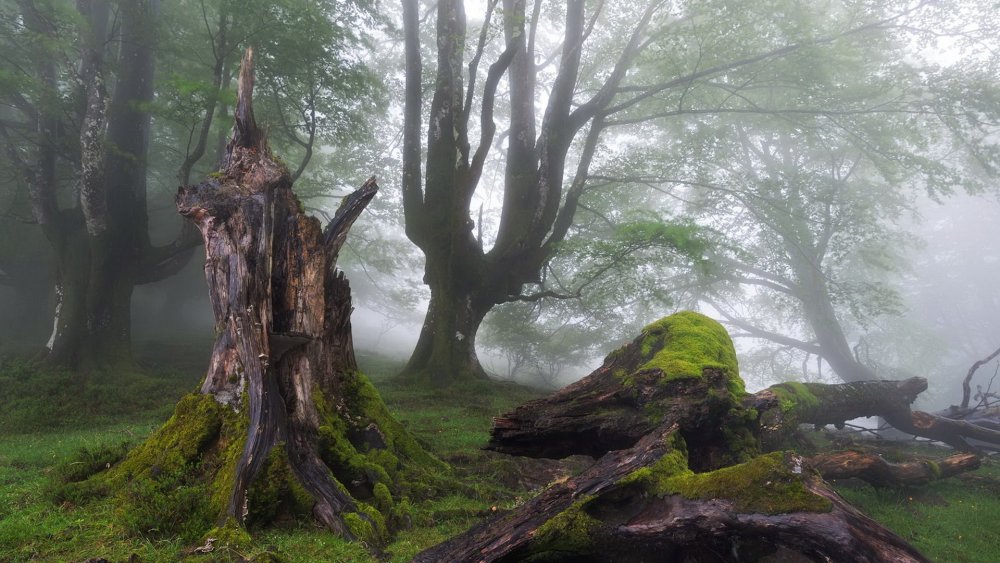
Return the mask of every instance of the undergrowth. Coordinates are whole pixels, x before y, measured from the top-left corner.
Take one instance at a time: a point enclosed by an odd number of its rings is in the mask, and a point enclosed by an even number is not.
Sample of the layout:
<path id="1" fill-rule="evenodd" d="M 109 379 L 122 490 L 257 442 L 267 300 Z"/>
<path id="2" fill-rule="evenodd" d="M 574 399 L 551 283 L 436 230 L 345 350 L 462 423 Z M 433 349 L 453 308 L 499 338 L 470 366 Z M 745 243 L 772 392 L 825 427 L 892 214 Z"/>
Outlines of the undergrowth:
<path id="1" fill-rule="evenodd" d="M 456 469 L 454 486 L 448 493 L 407 506 L 408 525 L 379 550 L 339 539 L 305 519 L 280 520 L 265 528 L 251 528 L 252 543 L 215 541 L 209 556 L 192 554 L 196 545 L 169 534 L 128 534 L 110 502 L 76 502 L 66 484 L 76 483 L 120 460 L 129 447 L 142 442 L 164 423 L 179 398 L 196 386 L 202 374 L 187 367 L 178 371 L 156 370 L 125 374 L 93 374 L 83 383 L 67 373 L 41 371 L 25 363 L 6 362 L 0 370 L 0 532 L 0 561 L 83 561 L 93 557 L 116 561 L 287 561 L 402 562 L 496 513 L 514 508 L 534 494 L 531 488 L 543 485 L 554 465 L 536 460 L 521 460 L 483 451 L 492 418 L 542 393 L 506 383 L 478 381 L 441 390 L 400 382 L 392 377 L 400 368 L 399 363 L 375 356 L 360 355 L 358 359 L 395 417 L 430 451 Z M 879 489 L 851 482 L 836 485 L 848 500 L 901 535 L 935 561 L 987 562 L 1000 552 L 1000 541 L 991 528 L 1000 516 L 1000 466 L 988 461 L 982 470 L 915 489 Z"/>

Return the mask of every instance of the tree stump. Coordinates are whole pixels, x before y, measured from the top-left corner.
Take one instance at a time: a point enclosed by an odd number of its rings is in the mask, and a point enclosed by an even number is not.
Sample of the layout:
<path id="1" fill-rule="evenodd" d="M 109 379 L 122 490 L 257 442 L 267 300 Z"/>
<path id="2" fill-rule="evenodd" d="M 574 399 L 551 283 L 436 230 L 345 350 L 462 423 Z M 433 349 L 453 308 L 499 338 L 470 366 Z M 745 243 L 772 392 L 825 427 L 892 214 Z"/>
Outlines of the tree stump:
<path id="1" fill-rule="evenodd" d="M 743 389 L 730 339 L 723 326 L 697 313 L 683 312 L 649 325 L 637 339 L 609 355 L 599 369 L 580 381 L 495 419 L 489 448 L 510 454 L 547 457 L 587 454 L 599 459 L 581 475 L 554 485 L 524 505 L 419 555 L 415 561 L 758 561 L 926 561 L 921 554 L 908 543 L 850 506 L 824 482 L 810 461 L 791 451 L 772 451 L 802 424 L 839 424 L 859 416 L 883 416 L 904 425 L 926 414 L 910 411 L 910 405 L 927 384 L 922 380 L 860 382 L 841 385 L 782 384 L 749 396 Z M 819 468 L 834 475 L 866 478 L 877 483 L 916 483 L 978 467 L 977 456 L 962 454 L 937 463 L 880 464 L 863 456 L 847 453 L 813 458 Z"/>
<path id="2" fill-rule="evenodd" d="M 92 482 L 117 498 L 121 520 L 131 532 L 158 535 L 178 534 L 189 540 L 209 535 L 238 540 L 247 524 L 267 522 L 281 513 L 309 511 L 325 528 L 345 537 L 378 543 L 387 538 L 387 530 L 406 517 L 397 498 L 415 493 L 446 466 L 426 453 L 388 412 L 372 385 L 358 372 L 351 338 L 349 281 L 334 267 L 349 228 L 378 190 L 374 177 L 345 199 L 325 230 L 315 218 L 304 215 L 285 165 L 271 155 L 264 133 L 256 125 L 252 111 L 253 57 L 249 49 L 242 62 L 234 129 L 222 170 L 201 184 L 179 189 L 177 209 L 200 229 L 206 248 L 205 268 L 218 334 L 201 391 L 181 399 L 171 419 L 118 465 Z"/>

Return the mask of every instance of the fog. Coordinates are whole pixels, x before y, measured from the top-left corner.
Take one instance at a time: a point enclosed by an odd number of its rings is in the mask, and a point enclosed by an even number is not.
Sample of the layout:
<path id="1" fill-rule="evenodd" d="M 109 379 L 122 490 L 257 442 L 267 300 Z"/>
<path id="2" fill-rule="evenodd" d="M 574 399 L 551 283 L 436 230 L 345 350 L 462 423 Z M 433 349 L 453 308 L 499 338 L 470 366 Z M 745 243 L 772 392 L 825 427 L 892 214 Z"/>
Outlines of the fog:
<path id="1" fill-rule="evenodd" d="M 786 379 L 838 381 L 827 350 L 812 354 L 810 345 L 825 346 L 808 317 L 809 304 L 775 292 L 804 275 L 767 243 L 779 215 L 804 218 L 803 229 L 828 221 L 810 236 L 832 247 L 818 268 L 827 278 L 823 290 L 854 359 L 884 377 L 913 373 L 933 380 L 927 399 L 941 406 L 952 403 L 966 368 L 1000 345 L 995 283 L 1000 265 L 995 167 L 996 106 L 990 102 L 994 86 L 984 82 L 996 56 L 988 33 L 968 26 L 983 14 L 965 5 L 948 20 L 933 23 L 933 8 L 853 14 L 847 5 L 824 23 L 813 22 L 824 47 L 814 54 L 765 55 L 760 61 L 726 62 L 776 48 L 769 38 L 738 35 L 743 26 L 774 24 L 763 15 L 713 12 L 720 22 L 733 17 L 732 43 L 700 54 L 729 71 L 689 78 L 687 87 L 629 101 L 619 124 L 603 133 L 595 152 L 580 135 L 564 148 L 562 204 L 573 223 L 569 230 L 549 232 L 548 254 L 525 275 L 510 280 L 512 294 L 492 298 L 475 350 L 489 375 L 557 388 L 585 374 L 644 325 L 678 309 L 695 308 L 721 318 L 732 328 L 748 383 L 755 389 Z M 399 12 L 363 20 L 367 48 L 345 44 L 340 56 L 313 50 L 308 38 L 279 38 L 263 51 L 261 78 L 276 95 L 260 109 L 279 153 L 299 171 L 297 190 L 306 206 L 324 222 L 333 216 L 340 197 L 370 174 L 378 175 L 383 191 L 353 233 L 340 264 L 355 287 L 354 342 L 360 350 L 404 361 L 415 348 L 431 298 L 418 236 L 404 230 L 405 184 L 404 91 Z M 182 160 L 192 161 L 191 182 L 212 171 L 228 129 L 224 84 L 232 79 L 237 44 L 219 62 L 215 87 L 206 56 L 166 41 L 149 58 L 155 108 L 143 126 L 150 137 L 141 198 L 150 246 L 171 245 L 182 227 L 171 202 Z M 39 226 L 38 189 L 23 172 L 31 166 L 33 137 L 27 131 L 29 99 L 5 89 L 4 154 L 1 204 L 3 225 L 0 346 L 5 354 L 34 355 L 51 339 L 60 262 Z M 140 348 L 165 340 L 209 342 L 215 329 L 202 271 L 203 250 L 186 242 L 175 269 L 161 281 L 138 282 L 131 291 L 130 340 Z M 499 81 L 499 134 L 487 141 L 479 184 L 463 214 L 488 259 L 517 237 L 508 222 L 512 94 L 506 79 Z M 327 98 L 305 104 L 288 74 L 290 45 L 298 45 L 305 65 L 338 65 L 343 74 L 302 86 Z M 653 23 L 679 43 L 712 36 L 713 28 L 695 9 L 678 7 Z M 54 206 L 87 210 L 87 201 L 74 202 L 75 165 L 86 153 L 57 162 Z M 640 8 L 631 6 L 606 28 L 598 26 L 589 41 L 610 53 Z M 640 56 L 620 92 L 637 91 L 668 79 Z M 605 80 L 617 80 L 592 55 L 575 94 L 581 99 Z M 8 43 L 34 25 L 12 6 L 3 8 Z M 561 23 L 531 36 L 539 53 L 559 48 Z M 848 29 L 851 17 L 888 18 L 868 31 L 868 41 L 855 41 Z M 690 224 L 689 242 L 634 228 Z M 669 72 L 683 76 L 701 62 L 681 48 Z M 182 8 L 170 6 L 159 17 L 179 27 L 191 23 Z M 486 2 L 469 3 L 470 25 L 477 29 L 485 23 Z M 486 32 L 479 47 L 487 58 L 498 56 L 500 45 Z M 201 119 L 198 106 L 213 97 L 215 121 Z M 539 109 L 558 102 L 543 88 L 532 101 Z M 760 337 L 764 332 L 796 340 L 800 348 Z M 483 132 L 480 121 L 467 123 L 470 138 Z M 543 66 L 539 81 L 553 81 L 555 69 Z M 713 96 L 727 90 L 741 93 L 723 101 Z M 468 102 L 473 115 L 482 108 L 479 98 Z M 560 9 L 540 15 L 558 23 Z M 768 188 L 773 181 L 806 188 Z M 532 128 L 543 125 L 541 112 L 535 112 Z M 108 70 L 111 83 L 127 81 Z M 367 65 L 371 74 L 350 74 Z M 834 115 L 855 115 L 848 124 Z M 809 64 L 826 64 L 824 75 Z M 34 61 L 24 47 L 15 53 Z"/>
<path id="2" fill-rule="evenodd" d="M 168 560 L 200 554 L 243 560 L 631 560 L 752 560 L 756 557 L 873 560 L 971 560 L 995 552 L 1000 435 L 1000 13 L 994 0 L 688 0 L 633 2 L 518 0 L 0 0 L 0 560 Z"/>

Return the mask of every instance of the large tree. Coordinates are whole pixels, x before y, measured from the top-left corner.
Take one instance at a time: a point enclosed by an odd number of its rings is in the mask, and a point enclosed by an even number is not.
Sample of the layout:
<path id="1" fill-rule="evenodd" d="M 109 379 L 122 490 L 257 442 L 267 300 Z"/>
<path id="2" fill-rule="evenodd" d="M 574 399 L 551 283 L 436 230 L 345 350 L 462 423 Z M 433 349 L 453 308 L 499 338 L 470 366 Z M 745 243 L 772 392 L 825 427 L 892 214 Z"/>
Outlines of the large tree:
<path id="1" fill-rule="evenodd" d="M 823 360 L 844 381 L 875 379 L 877 371 L 893 369 L 858 349 L 865 333 L 877 320 L 901 311 L 903 304 L 895 289 L 902 280 L 906 253 L 919 239 L 904 226 L 913 222 L 918 198 L 923 192 L 942 197 L 960 189 L 980 193 L 1000 169 L 991 137 L 1000 125 L 1000 105 L 972 107 L 935 83 L 963 83 L 981 99 L 992 99 L 994 89 L 981 80 L 982 69 L 959 68 L 927 69 L 918 63 L 899 65 L 886 72 L 884 58 L 868 57 L 861 77 L 837 67 L 824 69 L 823 92 L 797 87 L 768 91 L 768 97 L 810 97 L 818 109 L 826 96 L 854 97 L 859 103 L 854 111 L 799 111 L 774 117 L 754 116 L 703 121 L 703 139 L 691 153 L 692 166 L 674 179 L 691 212 L 725 236 L 713 257 L 721 278 L 738 286 L 719 286 L 706 298 L 740 333 L 790 347 Z M 916 73 L 933 74 L 931 81 L 914 79 Z"/>
<path id="2" fill-rule="evenodd" d="M 674 6 L 658 2 L 609 10 L 601 3 L 572 2 L 551 6 L 514 0 L 489 2 L 465 72 L 467 25 L 464 2 L 453 0 L 435 4 L 433 17 L 421 18 L 419 2 L 403 1 L 406 54 L 406 87 L 402 185 L 407 235 L 426 255 L 424 281 L 432 292 L 427 315 L 407 372 L 444 381 L 483 373 L 475 352 L 476 332 L 486 314 L 498 303 L 543 297 L 547 291 L 532 292 L 542 282 L 546 265 L 570 232 L 581 201 L 591 186 L 590 171 L 606 144 L 656 138 L 645 124 L 668 121 L 677 125 L 663 146 L 680 145 L 699 127 L 694 117 L 736 112 L 765 114 L 788 109 L 781 100 L 748 101 L 743 92 L 769 87 L 759 79 L 777 61 L 795 61 L 801 75 L 785 80 L 807 82 L 813 79 L 803 68 L 816 72 L 842 45 L 880 45 L 889 30 L 910 23 L 929 8 L 922 5 L 838 6 L 821 16 L 812 7 L 778 1 L 736 13 L 724 3 L 696 3 Z M 495 229 L 473 220 L 477 192 L 494 146 L 505 145 L 502 167 L 502 206 Z M 425 106 L 420 22 L 434 20 L 437 51 L 430 103 Z M 823 111 L 851 110 L 854 100 L 833 100 Z M 497 115 L 505 116 L 501 141 L 496 141 Z M 423 116 L 427 115 L 426 147 L 421 139 Z M 485 58 L 493 58 L 486 71 L 479 69 Z M 503 48 L 493 45 L 502 35 Z M 777 11 L 788 17 L 772 18 Z"/>

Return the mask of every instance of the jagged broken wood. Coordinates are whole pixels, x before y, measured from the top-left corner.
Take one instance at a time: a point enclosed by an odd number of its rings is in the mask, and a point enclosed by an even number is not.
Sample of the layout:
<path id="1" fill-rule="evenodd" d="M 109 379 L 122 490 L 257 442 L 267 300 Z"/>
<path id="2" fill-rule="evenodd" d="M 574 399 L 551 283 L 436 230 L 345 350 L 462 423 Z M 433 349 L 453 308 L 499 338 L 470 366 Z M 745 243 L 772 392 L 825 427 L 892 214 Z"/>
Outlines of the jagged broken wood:
<path id="1" fill-rule="evenodd" d="M 351 336 L 351 296 L 348 281 L 335 263 L 349 229 L 379 189 L 373 177 L 343 200 L 334 218 L 324 230 L 317 219 L 305 215 L 293 189 L 288 168 L 271 154 L 265 133 L 256 125 L 252 108 L 253 52 L 246 51 L 240 71 L 234 129 L 222 169 L 198 185 L 179 188 L 177 210 L 197 226 L 205 243 L 205 270 L 218 333 L 201 391 L 180 400 L 172 418 L 96 484 L 113 492 L 129 530 L 138 533 L 177 533 L 189 540 L 205 541 L 204 531 L 221 542 L 246 537 L 240 529 L 250 521 L 261 524 L 283 513 L 311 512 L 319 523 L 341 536 L 377 543 L 385 540 L 395 520 L 404 520 L 394 499 L 408 492 L 404 483 L 417 483 L 416 474 L 442 470 L 443 464 L 429 456 L 391 416 L 370 384 L 358 371 Z"/>
<path id="2" fill-rule="evenodd" d="M 350 535 L 340 515 L 355 510 L 353 499 L 336 483 L 317 451 L 318 413 L 311 393 L 322 390 L 336 396 L 336 374 L 357 370 L 350 338 L 350 292 L 345 277 L 336 271 L 333 259 L 348 229 L 378 189 L 372 178 L 346 200 L 324 234 L 315 219 L 305 216 L 294 193 L 287 168 L 271 156 L 264 133 L 256 126 L 252 106 L 254 73 L 252 51 L 248 50 L 241 67 L 234 129 L 221 174 L 197 186 L 182 188 L 177 198 L 179 212 L 197 224 L 205 241 L 207 275 L 218 331 L 209 371 L 201 390 L 223 402 L 240 402 L 249 414 L 248 432 L 225 513 L 240 522 L 246 517 L 247 490 L 278 440 L 285 441 L 289 462 L 300 484 L 317 500 L 313 511 L 320 522 L 343 535 Z"/>
<path id="3" fill-rule="evenodd" d="M 822 479 L 808 470 L 800 456 L 780 452 L 706 474 L 693 474 L 684 467 L 684 443 L 677 425 L 664 423 L 628 449 L 609 452 L 579 476 L 554 485 L 515 511 L 480 525 L 462 535 L 418 555 L 413 562 L 463 561 L 468 562 L 512 562 L 539 559 L 547 562 L 714 561 L 756 561 L 768 556 L 777 561 L 927 561 L 913 547 L 845 502 Z"/>
<path id="4" fill-rule="evenodd" d="M 788 384 L 750 395 L 744 391 L 730 339 L 720 324 L 690 312 L 676 314 L 646 328 L 636 340 L 611 354 L 596 372 L 548 397 L 531 402 L 495 419 L 489 449 L 517 455 L 556 457 L 582 453 L 600 458 L 580 476 L 551 487 L 526 505 L 421 554 L 416 560 L 515 561 L 537 557 L 547 561 L 754 560 L 767 556 L 785 560 L 918 561 L 926 560 L 902 539 L 855 510 L 829 488 L 808 461 L 791 452 L 763 453 L 782 444 L 802 424 L 838 424 L 858 416 L 887 415 L 898 421 L 918 420 L 923 413 L 910 412 L 910 403 L 927 385 L 920 380 L 823 386 Z M 892 479 L 912 482 L 976 467 L 978 457 L 964 454 L 930 465 L 881 466 L 847 454 L 839 458 L 815 459 L 820 466 L 883 483 Z"/>

